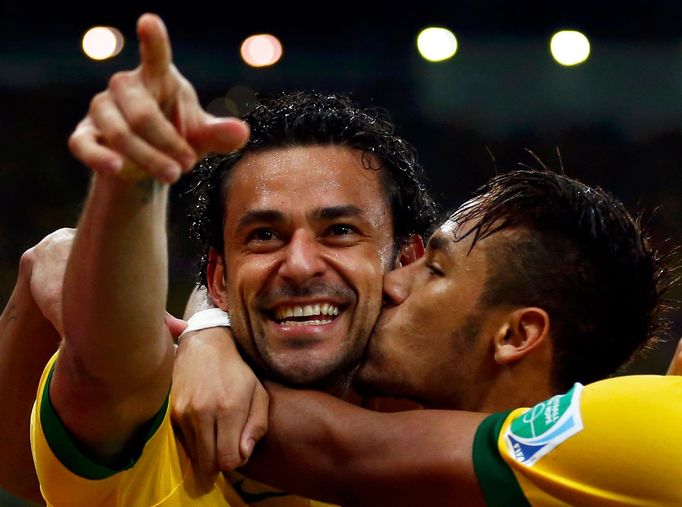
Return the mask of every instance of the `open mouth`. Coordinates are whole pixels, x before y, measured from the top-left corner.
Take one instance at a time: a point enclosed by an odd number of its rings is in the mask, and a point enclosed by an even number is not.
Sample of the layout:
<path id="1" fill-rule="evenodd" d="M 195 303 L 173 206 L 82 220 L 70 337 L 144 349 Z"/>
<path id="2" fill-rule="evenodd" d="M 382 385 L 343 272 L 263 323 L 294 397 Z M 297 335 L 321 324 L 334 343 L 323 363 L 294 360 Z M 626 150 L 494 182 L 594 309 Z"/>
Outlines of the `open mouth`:
<path id="1" fill-rule="evenodd" d="M 283 305 L 276 308 L 273 312 L 274 320 L 279 324 L 283 326 L 311 326 L 328 324 L 334 321 L 339 315 L 341 310 L 338 305 L 330 303 L 316 303 L 318 304 L 296 305 Z"/>

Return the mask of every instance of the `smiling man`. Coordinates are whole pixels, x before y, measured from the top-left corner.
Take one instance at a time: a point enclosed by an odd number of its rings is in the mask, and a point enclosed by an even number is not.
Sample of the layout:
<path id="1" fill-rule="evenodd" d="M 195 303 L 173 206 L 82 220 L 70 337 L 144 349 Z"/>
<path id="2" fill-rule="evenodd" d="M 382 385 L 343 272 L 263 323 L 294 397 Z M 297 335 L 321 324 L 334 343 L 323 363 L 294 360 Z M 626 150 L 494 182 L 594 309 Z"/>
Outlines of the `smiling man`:
<path id="1" fill-rule="evenodd" d="M 282 149 L 247 156 L 238 164 L 230 178 L 226 201 L 225 260 L 216 257 L 213 270 L 209 272 L 212 297 L 232 315 L 232 330 L 249 357 L 273 378 L 280 378 L 296 384 L 318 383 L 347 371 L 358 362 L 381 307 L 379 285 L 384 272 L 392 266 L 393 242 L 388 202 L 381 187 L 379 173 L 369 172 L 362 164 L 361 154 L 345 146 L 307 146 Z"/>
<path id="2" fill-rule="evenodd" d="M 250 141 L 235 155 L 210 157 L 196 172 L 194 190 L 196 194 L 195 225 L 206 260 L 201 266 L 202 279 L 215 302 L 232 315 L 232 331 L 242 350 L 264 376 L 296 385 L 343 386 L 351 369 L 357 364 L 381 307 L 381 283 L 383 274 L 422 248 L 417 234 L 424 234 L 434 219 L 434 205 L 425 192 L 412 150 L 394 134 L 392 125 L 372 111 L 361 111 L 343 96 L 296 92 L 266 100 L 244 118 L 251 128 Z"/>

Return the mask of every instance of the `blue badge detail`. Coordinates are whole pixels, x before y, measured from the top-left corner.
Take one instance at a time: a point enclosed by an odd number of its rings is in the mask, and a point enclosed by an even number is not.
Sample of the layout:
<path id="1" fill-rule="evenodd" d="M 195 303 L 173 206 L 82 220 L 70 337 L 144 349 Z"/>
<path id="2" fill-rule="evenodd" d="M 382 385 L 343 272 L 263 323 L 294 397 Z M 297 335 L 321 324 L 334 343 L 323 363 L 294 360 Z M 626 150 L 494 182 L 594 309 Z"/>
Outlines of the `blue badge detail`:
<path id="1" fill-rule="evenodd" d="M 580 399 L 583 386 L 577 382 L 570 391 L 540 403 L 515 418 L 504 434 L 504 439 L 511 455 L 517 462 L 530 467 L 557 446 L 583 429 L 583 425 L 580 410 Z"/>

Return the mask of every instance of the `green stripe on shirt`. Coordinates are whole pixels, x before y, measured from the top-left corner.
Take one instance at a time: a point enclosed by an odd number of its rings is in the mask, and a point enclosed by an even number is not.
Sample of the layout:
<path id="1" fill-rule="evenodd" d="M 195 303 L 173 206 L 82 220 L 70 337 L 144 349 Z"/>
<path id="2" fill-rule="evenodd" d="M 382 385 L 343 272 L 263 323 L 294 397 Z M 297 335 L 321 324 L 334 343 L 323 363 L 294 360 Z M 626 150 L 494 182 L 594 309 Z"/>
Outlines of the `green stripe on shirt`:
<path id="1" fill-rule="evenodd" d="M 511 411 L 493 414 L 482 421 L 475 434 L 473 449 L 473 457 L 474 469 L 486 502 L 489 507 L 531 507 L 528 502 L 512 471 L 500 455 L 497 444 L 500 432 L 505 421 Z"/>
<path id="2" fill-rule="evenodd" d="M 168 407 L 169 397 L 167 396 L 162 407 L 155 417 L 149 423 L 149 429 L 146 433 L 146 438 L 137 445 L 132 445 L 124 465 L 114 468 L 98 464 L 85 454 L 79 447 L 76 441 L 64 425 L 52 405 L 49 394 L 51 382 L 56 362 L 55 360 L 50 370 L 41 399 L 40 419 L 45 438 L 50 448 L 59 461 L 74 474 L 87 479 L 96 480 L 105 479 L 125 470 L 132 468 L 138 460 L 142 453 L 145 444 L 152 437 L 163 421 Z"/>

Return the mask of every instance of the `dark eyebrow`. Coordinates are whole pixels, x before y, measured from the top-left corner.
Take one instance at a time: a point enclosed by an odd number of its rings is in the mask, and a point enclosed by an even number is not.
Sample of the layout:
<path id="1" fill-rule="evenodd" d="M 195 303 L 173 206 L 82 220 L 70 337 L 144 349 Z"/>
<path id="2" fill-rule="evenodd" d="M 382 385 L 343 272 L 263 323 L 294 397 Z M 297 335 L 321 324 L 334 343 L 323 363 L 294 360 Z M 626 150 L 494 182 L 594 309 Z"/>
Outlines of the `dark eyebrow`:
<path id="1" fill-rule="evenodd" d="M 347 217 L 357 217 L 363 215 L 363 210 L 353 205 L 341 205 L 322 208 L 318 208 L 315 212 L 315 218 L 319 219 L 330 220 Z"/>
<path id="2" fill-rule="evenodd" d="M 446 253 L 450 251 L 452 247 L 452 241 L 449 241 L 449 238 L 443 234 L 438 234 L 440 235 L 435 235 L 431 237 L 429 241 L 427 246 L 431 248 L 436 250 L 440 250 L 446 252 Z"/>
<path id="3" fill-rule="evenodd" d="M 247 211 L 239 220 L 237 226 L 237 232 L 255 223 L 281 223 L 285 221 L 285 214 L 279 210 L 271 209 L 257 209 Z M 363 216 L 363 211 L 359 208 L 352 205 L 340 205 L 315 209 L 314 217 L 319 220 L 333 220 L 338 218 Z"/>
<path id="4" fill-rule="evenodd" d="M 283 213 L 277 210 L 266 209 L 249 210 L 240 218 L 237 227 L 237 232 L 255 223 L 264 222 L 268 222 L 272 223 L 279 222 L 283 222 L 285 218 Z"/>

